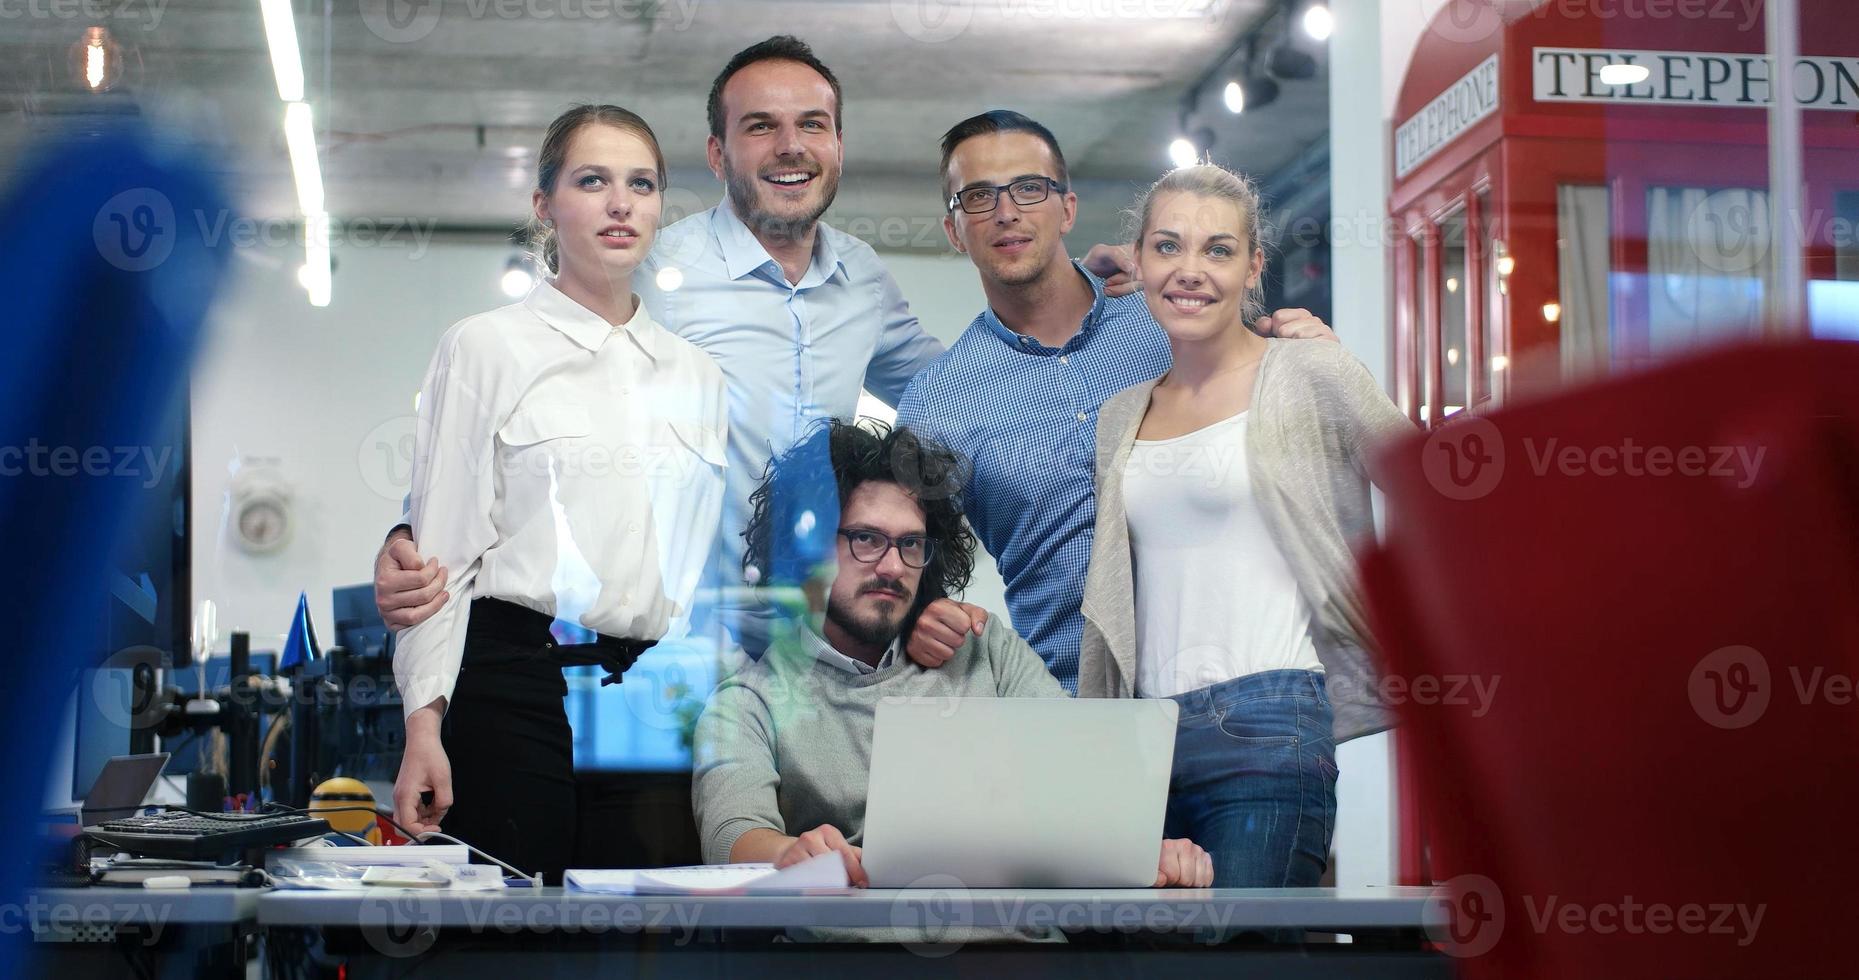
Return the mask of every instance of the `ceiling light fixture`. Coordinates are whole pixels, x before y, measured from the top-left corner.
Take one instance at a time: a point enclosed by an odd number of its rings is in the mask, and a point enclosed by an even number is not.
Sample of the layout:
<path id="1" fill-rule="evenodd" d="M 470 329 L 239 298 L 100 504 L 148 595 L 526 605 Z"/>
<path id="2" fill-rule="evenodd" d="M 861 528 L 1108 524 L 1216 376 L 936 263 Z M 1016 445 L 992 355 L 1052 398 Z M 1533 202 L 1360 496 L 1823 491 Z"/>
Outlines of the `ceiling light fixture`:
<path id="1" fill-rule="evenodd" d="M 300 208 L 306 216 L 324 211 L 324 191 L 318 162 L 311 108 L 307 103 L 293 102 L 286 105 L 283 126 Z"/>
<path id="2" fill-rule="evenodd" d="M 290 0 L 259 0 L 261 15 L 280 99 L 286 102 L 298 102 L 304 98 L 304 77 Z"/>
<path id="3" fill-rule="evenodd" d="M 1190 166 L 1198 161 L 1199 155 L 1194 143 L 1186 137 L 1177 137 L 1168 145 L 1167 152 L 1172 165 L 1178 168 Z"/>
<path id="4" fill-rule="evenodd" d="M 305 263 L 299 274 L 300 284 L 305 288 L 312 306 L 320 308 L 329 306 L 332 296 L 332 262 L 330 250 L 330 220 L 327 213 L 319 211 L 305 215 L 304 232 Z"/>
<path id="5" fill-rule="evenodd" d="M 1233 114 L 1240 114 L 1244 112 L 1246 104 L 1244 87 L 1236 80 L 1229 80 L 1223 90 L 1223 100 L 1226 108 Z"/>
<path id="6" fill-rule="evenodd" d="M 500 279 L 500 287 L 507 297 L 515 299 L 526 296 L 534 284 L 534 276 L 525 257 L 521 255 L 512 255 L 507 261 Z"/>
<path id="7" fill-rule="evenodd" d="M 87 27 L 70 49 L 69 56 L 70 66 L 76 86 L 86 91 L 96 93 L 108 91 L 120 80 L 123 72 L 123 60 L 121 48 L 107 28 L 100 26 Z"/>
<path id="8" fill-rule="evenodd" d="M 1334 16 L 1325 3 L 1314 3 L 1305 10 L 1302 19 L 1302 27 L 1307 36 L 1318 42 L 1325 42 L 1332 36 L 1335 25 Z"/>

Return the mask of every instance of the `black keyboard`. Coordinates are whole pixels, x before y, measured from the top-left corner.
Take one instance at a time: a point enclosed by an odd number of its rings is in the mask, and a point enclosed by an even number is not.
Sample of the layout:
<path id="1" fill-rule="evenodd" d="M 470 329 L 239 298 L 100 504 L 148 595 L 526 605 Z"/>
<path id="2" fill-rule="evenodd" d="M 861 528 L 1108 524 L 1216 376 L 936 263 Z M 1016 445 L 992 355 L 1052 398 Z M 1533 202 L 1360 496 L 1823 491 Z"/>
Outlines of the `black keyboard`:
<path id="1" fill-rule="evenodd" d="M 209 816 L 176 811 L 163 812 L 108 821 L 84 829 L 85 834 L 102 843 L 136 855 L 183 860 L 215 860 L 229 852 L 278 845 L 331 832 L 326 820 L 299 814 L 270 814 L 228 813 Z"/>

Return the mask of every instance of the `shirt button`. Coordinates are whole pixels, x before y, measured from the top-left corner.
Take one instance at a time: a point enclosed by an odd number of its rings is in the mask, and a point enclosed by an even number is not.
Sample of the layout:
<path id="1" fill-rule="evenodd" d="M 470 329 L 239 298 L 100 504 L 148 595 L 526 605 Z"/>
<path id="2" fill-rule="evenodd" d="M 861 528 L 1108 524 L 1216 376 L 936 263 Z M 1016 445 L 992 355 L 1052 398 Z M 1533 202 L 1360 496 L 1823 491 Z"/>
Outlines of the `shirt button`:
<path id="1" fill-rule="evenodd" d="M 629 524 L 629 531 L 636 534 L 640 531 L 639 526 L 636 522 Z"/>
<path id="2" fill-rule="evenodd" d="M 1065 355 L 1061 355 L 1059 358 L 1059 362 L 1064 365 L 1069 365 L 1069 358 Z"/>
<path id="3" fill-rule="evenodd" d="M 1032 339 L 1030 337 L 1022 336 L 1021 339 L 1023 345 L 1029 345 L 1032 343 Z"/>
<path id="4" fill-rule="evenodd" d="M 1077 412 L 1076 415 L 1077 420 L 1081 422 L 1087 420 L 1087 414 L 1083 412 Z"/>
<path id="5" fill-rule="evenodd" d="M 629 593 L 622 595 L 622 601 L 624 605 L 631 605 L 633 601 L 633 596 Z"/>

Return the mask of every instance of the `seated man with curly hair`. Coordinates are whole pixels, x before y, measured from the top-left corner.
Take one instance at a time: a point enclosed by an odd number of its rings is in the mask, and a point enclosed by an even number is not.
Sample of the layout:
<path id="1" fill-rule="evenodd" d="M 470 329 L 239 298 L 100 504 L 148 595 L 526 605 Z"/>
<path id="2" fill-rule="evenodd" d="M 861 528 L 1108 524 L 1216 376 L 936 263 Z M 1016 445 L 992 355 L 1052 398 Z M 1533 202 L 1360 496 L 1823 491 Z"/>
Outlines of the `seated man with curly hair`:
<path id="1" fill-rule="evenodd" d="M 966 640 L 963 652 L 939 669 L 925 669 L 903 654 L 901 640 L 926 604 L 964 589 L 972 572 L 974 542 L 956 502 L 963 466 L 957 455 L 905 429 L 870 428 L 830 419 L 772 464 L 756 494 L 746 536 L 745 576 L 785 610 L 768 652 L 720 683 L 696 729 L 693 799 L 705 860 L 714 863 L 767 861 L 782 867 L 828 851 L 842 854 L 851 882 L 865 885 L 860 851 L 876 705 L 884 698 L 963 697 L 1065 697 L 1037 654 L 998 617 Z M 1183 840 L 1162 842 L 1156 885 L 1199 887 L 1211 884 L 1211 863 L 1201 848 Z"/>

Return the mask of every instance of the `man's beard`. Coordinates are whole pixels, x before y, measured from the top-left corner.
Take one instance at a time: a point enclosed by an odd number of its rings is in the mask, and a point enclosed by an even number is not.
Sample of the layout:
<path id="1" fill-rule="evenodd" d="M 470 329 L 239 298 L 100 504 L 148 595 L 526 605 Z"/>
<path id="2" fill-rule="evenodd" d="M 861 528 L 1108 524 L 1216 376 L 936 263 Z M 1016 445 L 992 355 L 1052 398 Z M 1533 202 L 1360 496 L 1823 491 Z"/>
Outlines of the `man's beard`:
<path id="1" fill-rule="evenodd" d="M 817 208 L 801 216 L 789 217 L 774 214 L 760 208 L 760 196 L 765 187 L 758 174 L 739 175 L 725 158 L 724 171 L 727 195 L 733 208 L 744 223 L 754 232 L 782 239 L 797 240 L 805 237 L 836 197 L 837 177 L 828 175 L 823 168 L 814 179 L 821 182 L 820 202 Z"/>
<path id="2" fill-rule="evenodd" d="M 897 603 L 904 608 L 890 619 L 876 618 L 860 618 L 851 608 L 835 599 L 829 599 L 826 618 L 837 625 L 856 641 L 873 646 L 889 646 L 898 636 L 914 597 L 908 595 Z M 903 590 L 902 585 L 894 582 L 883 583 L 888 587 Z"/>
<path id="3" fill-rule="evenodd" d="M 995 281 L 1010 287 L 1022 287 L 1038 281 L 1046 272 L 1051 263 L 1050 257 L 1020 267 L 1011 262 L 997 269 L 994 274 Z"/>

